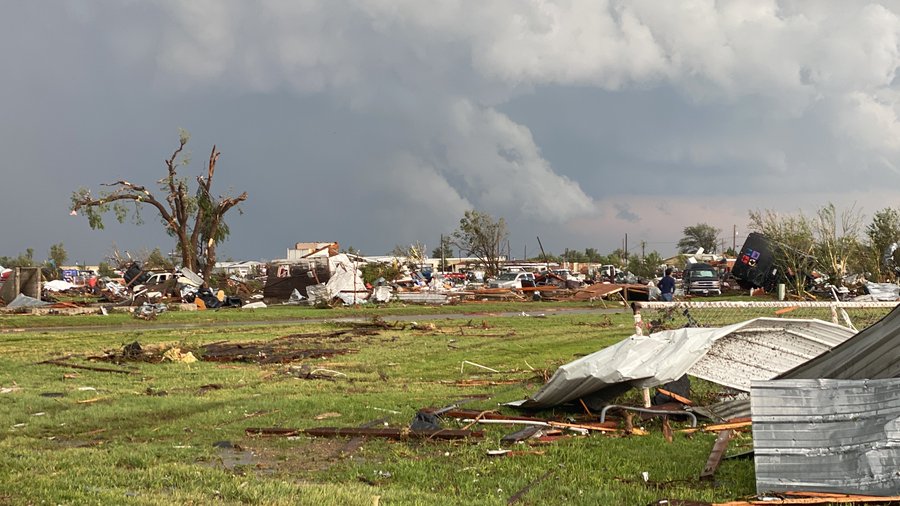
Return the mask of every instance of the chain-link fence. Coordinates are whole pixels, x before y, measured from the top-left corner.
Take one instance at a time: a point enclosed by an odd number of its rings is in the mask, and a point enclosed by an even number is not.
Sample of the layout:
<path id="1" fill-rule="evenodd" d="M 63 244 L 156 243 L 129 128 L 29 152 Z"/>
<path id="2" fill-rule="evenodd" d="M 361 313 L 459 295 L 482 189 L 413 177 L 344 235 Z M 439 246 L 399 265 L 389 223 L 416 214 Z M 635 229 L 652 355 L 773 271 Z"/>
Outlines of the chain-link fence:
<path id="1" fill-rule="evenodd" d="M 838 324 L 858 331 L 870 326 L 882 318 L 898 305 L 897 302 L 729 302 L 640 302 L 634 304 L 636 328 L 644 334 L 665 330 L 687 327 L 714 327 L 728 325 L 760 317 L 803 319 L 817 319 Z"/>

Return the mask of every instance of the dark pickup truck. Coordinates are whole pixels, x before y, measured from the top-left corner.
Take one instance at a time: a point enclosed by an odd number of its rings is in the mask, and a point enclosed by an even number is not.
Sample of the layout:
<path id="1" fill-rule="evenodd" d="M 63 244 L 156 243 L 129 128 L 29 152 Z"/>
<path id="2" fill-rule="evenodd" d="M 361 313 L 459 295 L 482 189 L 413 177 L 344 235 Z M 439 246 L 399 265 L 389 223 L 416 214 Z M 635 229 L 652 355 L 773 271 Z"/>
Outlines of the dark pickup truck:
<path id="1" fill-rule="evenodd" d="M 682 280 L 684 293 L 687 295 L 693 294 L 712 295 L 721 295 L 721 284 L 719 278 L 717 269 L 710 265 L 703 263 L 689 264 L 684 270 Z"/>

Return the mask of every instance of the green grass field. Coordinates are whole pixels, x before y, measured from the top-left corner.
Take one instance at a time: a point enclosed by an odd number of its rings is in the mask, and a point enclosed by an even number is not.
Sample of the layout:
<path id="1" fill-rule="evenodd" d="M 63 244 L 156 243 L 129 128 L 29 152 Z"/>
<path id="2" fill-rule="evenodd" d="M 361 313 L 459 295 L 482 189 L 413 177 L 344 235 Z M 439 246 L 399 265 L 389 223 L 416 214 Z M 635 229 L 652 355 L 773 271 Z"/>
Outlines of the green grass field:
<path id="1" fill-rule="evenodd" d="M 367 440 L 358 449 L 346 453 L 348 438 L 262 438 L 245 435 L 246 427 L 356 427 L 383 417 L 390 427 L 407 427 L 419 408 L 443 406 L 463 399 L 481 396 L 463 407 L 520 414 L 497 404 L 522 398 L 537 390 L 558 365 L 616 342 L 632 333 L 631 313 L 557 312 L 545 305 L 494 304 L 431 309 L 414 306 L 359 310 L 272 309 L 249 312 L 164 313 L 155 322 L 138 322 L 119 316 L 40 317 L 0 316 L 0 426 L 0 504 L 486 504 L 505 504 L 525 487 L 515 504 L 644 505 L 662 498 L 721 501 L 754 493 L 752 460 L 725 461 L 712 483 L 697 480 L 715 439 L 715 434 L 676 435 L 670 444 L 664 439 L 658 419 L 643 422 L 649 436 L 600 435 L 571 437 L 540 445 L 514 445 L 525 454 L 491 458 L 486 451 L 501 448 L 499 439 L 520 426 L 479 426 L 486 437 L 463 441 Z M 242 362 L 112 362 L 90 359 L 137 341 L 143 346 L 199 352 L 201 345 L 218 342 L 268 342 L 291 334 L 296 337 L 278 340 L 297 350 L 342 350 L 345 354 L 273 364 Z M 349 323 L 323 323 L 322 318 L 476 311 L 470 318 L 437 318 L 416 330 L 407 321 L 370 332 L 348 333 Z M 128 371 L 124 374 L 39 363 L 64 358 L 68 363 Z M 525 310 L 545 317 L 492 315 Z M 490 372 L 462 362 L 469 361 L 500 371 Z M 463 428 L 459 422 L 444 420 L 445 428 Z M 745 433 L 735 444 L 747 446 L 751 437 Z M 626 401 L 637 403 L 638 392 L 630 392 Z M 543 412 L 540 416 L 561 416 L 563 412 Z M 558 307 L 589 309 L 585 304 Z"/>

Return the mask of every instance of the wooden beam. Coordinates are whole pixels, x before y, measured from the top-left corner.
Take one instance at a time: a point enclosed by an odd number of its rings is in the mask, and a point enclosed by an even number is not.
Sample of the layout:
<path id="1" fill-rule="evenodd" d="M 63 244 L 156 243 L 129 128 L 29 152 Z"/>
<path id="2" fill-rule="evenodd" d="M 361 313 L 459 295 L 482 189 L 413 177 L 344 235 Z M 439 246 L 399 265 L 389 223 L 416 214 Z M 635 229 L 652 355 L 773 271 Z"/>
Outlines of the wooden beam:
<path id="1" fill-rule="evenodd" d="M 728 445 L 733 435 L 733 430 L 729 429 L 720 432 L 714 444 L 705 466 L 700 475 L 700 480 L 712 480 L 725 454 Z"/>

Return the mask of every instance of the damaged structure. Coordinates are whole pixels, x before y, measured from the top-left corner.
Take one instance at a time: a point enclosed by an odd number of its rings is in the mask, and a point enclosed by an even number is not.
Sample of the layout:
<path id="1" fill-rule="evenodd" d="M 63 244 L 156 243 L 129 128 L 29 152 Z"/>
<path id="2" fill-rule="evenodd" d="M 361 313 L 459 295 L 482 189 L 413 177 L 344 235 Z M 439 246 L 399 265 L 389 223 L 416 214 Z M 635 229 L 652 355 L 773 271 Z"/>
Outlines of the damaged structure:
<path id="1" fill-rule="evenodd" d="M 302 297 L 308 298 L 313 304 L 328 303 L 337 298 L 347 304 L 357 304 L 367 301 L 370 294 L 355 263 L 345 254 L 338 253 L 338 243 L 297 243 L 295 250 L 289 250 L 287 259 L 274 261 L 266 267 L 268 274 L 263 294 L 265 298 L 280 299 L 290 299 L 295 291 Z"/>
<path id="2" fill-rule="evenodd" d="M 766 318 L 759 318 L 736 324 L 717 328 L 687 328 L 660 332 L 646 336 L 634 335 L 614 345 L 561 366 L 541 389 L 526 400 L 515 405 L 525 408 L 544 408 L 580 399 L 593 409 L 602 407 L 607 400 L 633 387 L 653 387 L 674 381 L 687 374 L 706 379 L 735 389 L 749 392 L 751 380 L 770 379 L 813 358 L 850 338 L 854 332 L 841 326 L 818 320 Z"/>
<path id="3" fill-rule="evenodd" d="M 831 350 L 780 375 L 775 381 L 754 382 L 751 398 L 754 432 L 754 445 L 758 490 L 804 490 L 881 495 L 897 494 L 900 489 L 900 305 L 882 319 Z"/>
<path id="4" fill-rule="evenodd" d="M 896 306 L 888 315 L 859 333 L 839 325 L 818 320 L 759 318 L 719 328 L 686 328 L 659 332 L 646 336 L 636 334 L 612 346 L 561 366 L 540 390 L 527 399 L 509 405 L 526 408 L 544 408 L 577 401 L 592 409 L 616 407 L 606 403 L 631 387 L 659 387 L 688 375 L 705 379 L 745 395 L 722 407 L 690 408 L 694 413 L 718 416 L 728 409 L 730 419 L 751 415 L 758 493 L 798 492 L 889 496 L 900 492 L 900 306 Z M 725 451 L 721 444 L 714 451 Z"/>
<path id="5" fill-rule="evenodd" d="M 752 392 L 752 410 L 754 454 L 758 492 L 808 491 L 882 495 L 892 495 L 900 491 L 900 378 L 868 380 L 791 379 L 754 382 Z"/>

